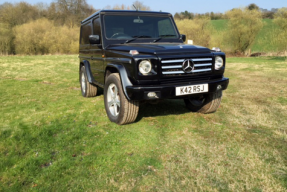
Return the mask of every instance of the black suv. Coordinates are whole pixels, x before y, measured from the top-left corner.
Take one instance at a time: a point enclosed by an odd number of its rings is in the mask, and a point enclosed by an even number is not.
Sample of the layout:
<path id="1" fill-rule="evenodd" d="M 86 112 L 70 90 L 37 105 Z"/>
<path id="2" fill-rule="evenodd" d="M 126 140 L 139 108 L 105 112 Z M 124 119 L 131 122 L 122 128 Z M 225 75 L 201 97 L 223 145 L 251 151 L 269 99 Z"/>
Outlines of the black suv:
<path id="1" fill-rule="evenodd" d="M 98 87 L 104 88 L 104 99 L 106 112 L 110 120 L 118 124 L 125 124 L 134 122 L 137 116 L 139 108 L 139 102 L 144 101 L 152 101 L 164 99 L 183 99 L 186 105 L 192 112 L 209 113 L 215 112 L 220 104 L 223 90 L 227 88 L 230 79 L 223 77 L 225 66 L 225 53 L 218 51 L 209 49 L 204 47 L 184 44 L 185 39 L 185 35 L 180 35 L 171 14 L 162 12 L 129 11 L 107 10 L 102 10 L 95 13 L 81 22 L 80 44 L 79 55 L 79 73 L 82 95 L 86 97 L 96 96 Z"/>

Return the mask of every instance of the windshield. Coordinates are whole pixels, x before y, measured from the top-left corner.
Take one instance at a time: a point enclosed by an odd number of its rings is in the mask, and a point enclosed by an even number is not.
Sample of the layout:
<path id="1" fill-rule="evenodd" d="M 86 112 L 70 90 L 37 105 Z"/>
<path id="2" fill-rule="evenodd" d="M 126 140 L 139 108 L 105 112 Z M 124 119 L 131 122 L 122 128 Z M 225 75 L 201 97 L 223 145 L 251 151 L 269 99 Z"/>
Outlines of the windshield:
<path id="1" fill-rule="evenodd" d="M 104 18 L 105 31 L 105 35 L 107 39 L 116 40 L 122 39 L 127 40 L 133 39 L 134 40 L 140 38 L 155 38 L 157 39 L 172 38 L 174 39 L 179 37 L 172 22 L 170 17 L 143 16 L 135 16 L 109 15 L 105 15 Z"/>

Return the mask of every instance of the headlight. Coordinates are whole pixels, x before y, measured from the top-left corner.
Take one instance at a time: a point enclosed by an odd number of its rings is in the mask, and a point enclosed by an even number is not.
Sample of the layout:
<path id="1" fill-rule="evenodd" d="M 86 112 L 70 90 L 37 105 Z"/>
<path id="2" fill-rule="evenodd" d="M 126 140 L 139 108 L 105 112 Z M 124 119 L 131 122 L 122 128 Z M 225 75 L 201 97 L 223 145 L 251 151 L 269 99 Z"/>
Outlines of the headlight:
<path id="1" fill-rule="evenodd" d="M 220 70 L 220 69 L 223 65 L 223 61 L 222 57 L 218 56 L 216 56 L 215 59 L 215 68 L 216 70 Z"/>
<path id="2" fill-rule="evenodd" d="M 144 60 L 140 62 L 139 67 L 139 71 L 144 75 L 146 75 L 151 72 L 152 68 L 152 66 L 150 62 L 151 61 L 145 60 Z"/>

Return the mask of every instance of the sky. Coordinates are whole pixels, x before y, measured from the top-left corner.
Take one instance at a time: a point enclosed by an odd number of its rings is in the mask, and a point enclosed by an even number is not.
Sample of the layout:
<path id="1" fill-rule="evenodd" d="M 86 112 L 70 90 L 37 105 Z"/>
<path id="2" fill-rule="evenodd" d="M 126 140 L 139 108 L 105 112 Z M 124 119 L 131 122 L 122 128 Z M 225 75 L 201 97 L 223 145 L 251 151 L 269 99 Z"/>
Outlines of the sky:
<path id="1" fill-rule="evenodd" d="M 287 7 L 287 0 L 172 0 L 168 1 L 156 0 L 138 0 L 145 5 L 150 7 L 152 11 L 159 11 L 168 12 L 174 14 L 177 12 L 183 12 L 186 10 L 190 12 L 197 13 L 201 13 L 212 12 L 216 13 L 220 12 L 223 13 L 234 8 L 238 8 L 247 6 L 252 3 L 254 3 L 261 8 L 270 10 L 272 8 L 278 8 Z M 122 5 L 122 4 L 126 5 L 131 6 L 135 0 L 124 0 L 120 1 L 116 0 L 86 0 L 88 4 L 92 5 L 96 9 L 102 9 L 109 5 L 112 7 L 115 5 Z M 35 4 L 40 2 L 49 4 L 56 0 L 0 0 L 0 4 L 5 2 L 16 3 L 22 1 L 27 2 L 31 4 Z"/>

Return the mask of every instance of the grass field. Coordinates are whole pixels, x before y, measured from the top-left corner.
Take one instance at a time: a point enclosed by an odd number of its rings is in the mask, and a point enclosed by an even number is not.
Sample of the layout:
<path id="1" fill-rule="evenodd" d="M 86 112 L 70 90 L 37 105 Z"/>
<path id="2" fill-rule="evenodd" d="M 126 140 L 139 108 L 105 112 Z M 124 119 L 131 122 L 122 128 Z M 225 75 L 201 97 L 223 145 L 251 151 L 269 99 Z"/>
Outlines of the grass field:
<path id="1" fill-rule="evenodd" d="M 146 104 L 140 106 L 139 115 L 135 123 L 123 126 L 109 122 L 104 109 L 103 94 L 93 98 L 83 98 L 79 90 L 77 55 L 68 56 L 14 56 L 0 57 L 0 96 L 1 102 L 0 115 L 0 191 L 195 191 L 287 191 L 287 66 L 287 57 L 229 58 L 225 76 L 230 77 L 230 84 L 223 97 L 221 105 L 216 113 L 206 115 L 191 113 L 185 108 L 183 101 L 167 100 L 156 105 Z"/>
<path id="2" fill-rule="evenodd" d="M 274 37 L 274 31 L 279 28 L 274 24 L 272 19 L 263 19 L 264 26 L 263 27 L 260 31 L 256 38 L 254 43 L 251 47 L 251 51 L 254 52 L 276 52 L 278 51 L 278 47 L 274 44 L 270 43 Z M 213 27 L 216 31 L 222 32 L 226 30 L 227 30 L 227 26 L 228 20 L 212 20 L 211 23 Z"/>

